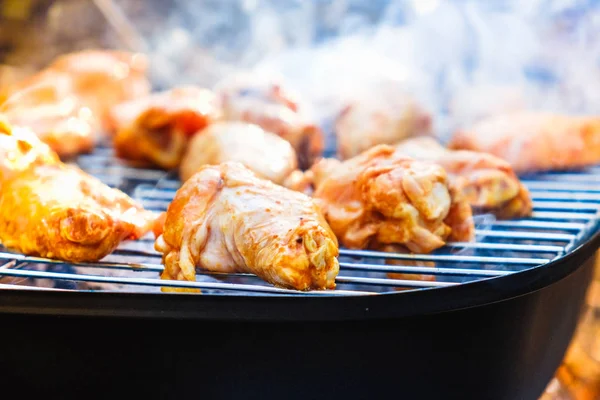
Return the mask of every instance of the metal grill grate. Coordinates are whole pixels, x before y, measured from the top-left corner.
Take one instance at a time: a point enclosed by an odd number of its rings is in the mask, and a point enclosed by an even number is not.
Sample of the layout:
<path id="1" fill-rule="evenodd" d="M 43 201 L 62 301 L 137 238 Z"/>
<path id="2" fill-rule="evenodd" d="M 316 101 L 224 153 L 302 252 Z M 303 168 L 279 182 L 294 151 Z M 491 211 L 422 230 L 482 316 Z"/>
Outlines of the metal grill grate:
<path id="1" fill-rule="evenodd" d="M 538 267 L 565 254 L 584 241 L 598 228 L 600 211 L 600 167 L 595 167 L 579 172 L 557 172 L 526 177 L 524 182 L 529 188 L 534 201 L 534 212 L 531 218 L 509 221 L 497 221 L 490 215 L 476 216 L 477 240 L 472 243 L 451 243 L 429 255 L 416 255 L 340 249 L 340 270 L 335 291 L 300 292 L 273 287 L 252 274 L 221 274 L 198 270 L 197 282 L 162 281 L 158 278 L 162 268 L 159 254 L 153 250 L 153 238 L 148 236 L 139 241 L 123 243 L 114 253 L 98 263 L 66 264 L 59 261 L 13 254 L 4 249 L 0 253 L 0 289 L 23 288 L 51 290 L 156 291 L 162 287 L 199 288 L 204 295 L 225 294 L 264 295 L 308 295 L 315 296 L 360 295 L 444 287 L 479 280 L 503 276 L 527 269 Z M 140 201 L 146 208 L 157 211 L 165 210 L 180 185 L 175 174 L 157 170 L 137 169 L 126 166 L 113 156 L 112 148 L 100 147 L 92 154 L 79 157 L 78 163 L 82 168 L 111 185 L 127 192 Z"/>

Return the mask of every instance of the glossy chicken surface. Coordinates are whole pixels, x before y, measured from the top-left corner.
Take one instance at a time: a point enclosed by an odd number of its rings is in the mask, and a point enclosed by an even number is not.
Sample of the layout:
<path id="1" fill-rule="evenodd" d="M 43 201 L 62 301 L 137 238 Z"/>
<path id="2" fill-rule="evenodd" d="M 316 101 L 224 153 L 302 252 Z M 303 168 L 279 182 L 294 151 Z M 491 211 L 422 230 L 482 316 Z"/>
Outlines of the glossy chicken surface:
<path id="1" fill-rule="evenodd" d="M 446 240 L 470 241 L 473 237 L 474 229 L 470 205 L 458 190 L 451 185 L 444 169 L 438 165 L 415 160 L 399 155 L 392 146 L 380 145 L 344 162 L 330 162 L 326 160 L 316 164 L 312 169 L 315 177 L 314 197 L 341 244 L 350 248 L 381 248 L 388 244 L 399 244 L 416 253 L 426 253 L 444 245 Z"/>
<path id="2" fill-rule="evenodd" d="M 57 155 L 28 131 L 10 128 L 0 124 L 0 153 L 3 157 L 1 166 L 0 193 L 0 242 L 7 248 L 28 254 L 74 262 L 97 261 L 113 251 L 122 240 L 139 238 L 151 229 L 155 215 L 147 211 L 125 194 L 104 184 L 76 167 L 68 166 L 59 161 Z"/>
<path id="3" fill-rule="evenodd" d="M 70 80 L 70 91 L 80 104 L 90 109 L 97 120 L 103 123 L 104 128 L 110 129 L 110 122 L 107 118 L 110 108 L 115 104 L 147 95 L 150 89 L 150 85 L 146 76 L 148 67 L 148 60 L 143 54 L 111 50 L 86 50 L 63 55 L 57 58 L 45 69 L 11 87 L 5 89 L 3 96 L 7 97 L 15 93 L 33 86 L 42 85 L 46 86 L 54 84 L 58 76 Z"/>
<path id="4" fill-rule="evenodd" d="M 339 270 L 337 240 L 315 204 L 309 197 L 259 178 L 242 164 L 235 162 L 228 162 L 215 166 L 205 166 L 179 189 L 167 212 L 163 234 L 156 239 L 155 248 L 162 253 L 165 266 L 162 278 L 195 281 L 195 267 L 220 272 L 241 272 L 252 273 L 277 286 L 302 290 L 335 288 L 335 278 Z"/>
<path id="5" fill-rule="evenodd" d="M 444 168 L 455 183 L 456 188 L 460 190 L 474 208 L 479 211 L 486 212 L 491 212 L 502 218 L 516 218 L 530 215 L 532 211 L 532 202 L 528 191 L 515 174 L 510 165 L 506 161 L 487 153 L 463 150 L 449 150 L 440 145 L 434 138 L 411 138 L 396 145 L 397 151 L 401 154 L 418 160 L 432 162 L 438 164 Z M 459 177 L 464 179 L 455 179 Z"/>
<path id="6" fill-rule="evenodd" d="M 373 93 L 368 93 L 363 97 L 350 101 L 338 116 L 335 122 L 335 131 L 337 138 L 339 158 L 344 159 L 351 158 L 376 145 L 383 144 L 394 144 L 406 138 L 422 135 L 430 134 L 431 128 L 431 116 L 410 96 L 400 90 L 392 91 L 391 88 L 375 87 Z"/>
<path id="7" fill-rule="evenodd" d="M 551 170 L 562 170 L 587 166 L 600 162 L 600 119 L 595 117 L 558 115 L 538 112 L 519 112 L 497 115 L 484 119 L 467 129 L 456 132 L 449 145 L 452 149 L 461 149 L 487 152 L 506 160 L 517 173 L 521 173 Z"/>
<path id="8" fill-rule="evenodd" d="M 52 165 L 61 163 L 58 156 L 31 131 L 24 128 L 11 127 L 5 118 L 0 117 L 0 195 L 2 191 L 2 183 L 15 175 L 36 165 Z"/>
<path id="9" fill-rule="evenodd" d="M 47 143 L 60 157 L 69 157 L 77 154 L 91 151 L 99 138 L 99 125 L 90 108 L 84 106 L 74 93 L 72 79 L 63 74 L 56 74 L 53 78 L 35 83 L 13 94 L 0 107 L 0 111 L 13 125 L 28 128 L 35 132 L 43 142 Z"/>
<path id="10" fill-rule="evenodd" d="M 322 155 L 324 144 L 323 133 L 316 124 L 312 122 L 296 96 L 275 79 L 262 79 L 258 76 L 248 75 L 236 75 L 218 84 L 215 90 L 219 97 L 223 107 L 225 120 L 242 121 L 257 124 L 267 131 L 275 133 L 290 143 L 296 151 L 300 168 L 304 169 L 308 168 Z"/>
<path id="11" fill-rule="evenodd" d="M 267 132 L 257 125 L 240 122 L 218 122 L 212 124 L 196 135 L 191 140 L 180 167 L 180 179 L 185 181 L 207 164 L 218 164 L 229 161 L 237 161 L 243 164 L 261 178 L 267 179 L 279 184 L 297 168 L 296 153 L 289 143 L 273 133 Z"/>
<path id="12" fill-rule="evenodd" d="M 177 88 L 168 91 L 156 93 L 149 96 L 116 106 L 111 113 L 118 130 L 113 143 L 118 156 L 144 164 L 154 165 L 167 169 L 178 167 L 191 137 L 216 120 L 220 119 L 221 113 L 214 94 L 208 90 L 190 86 Z"/>

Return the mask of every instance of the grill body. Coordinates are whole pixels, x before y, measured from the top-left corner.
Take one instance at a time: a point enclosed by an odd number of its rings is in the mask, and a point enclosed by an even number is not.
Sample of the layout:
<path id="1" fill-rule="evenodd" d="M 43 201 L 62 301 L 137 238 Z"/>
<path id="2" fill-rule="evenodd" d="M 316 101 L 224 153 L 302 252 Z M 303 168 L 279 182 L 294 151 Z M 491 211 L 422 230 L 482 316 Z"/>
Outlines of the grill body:
<path id="1" fill-rule="evenodd" d="M 92 309 L 87 316 L 61 316 L 14 314 L 2 315 L 1 339 L 3 344 L 1 374 L 12 386 L 27 388 L 29 392 L 60 397 L 93 395 L 104 398 L 128 388 L 139 396 L 174 398 L 195 395 L 205 398 L 285 399 L 380 398 L 390 394 L 404 398 L 445 399 L 537 399 L 559 364 L 572 335 L 592 272 L 593 261 L 582 254 L 569 260 L 575 264 L 559 266 L 570 272 L 544 288 L 501 301 L 458 310 L 394 318 L 382 318 L 339 321 L 293 321 L 196 318 L 163 318 L 158 316 L 131 318 L 103 316 L 94 318 Z M 305 313 L 310 315 L 314 311 L 307 307 Z"/>
<path id="2" fill-rule="evenodd" d="M 163 268 L 149 238 L 135 243 L 126 243 L 107 259 L 95 264 L 73 265 L 0 251 L 0 296 L 0 376 L 15 387 L 27 388 L 29 394 L 61 398 L 90 396 L 106 398 L 127 388 L 137 397 L 180 397 L 281 399 L 382 398 L 387 395 L 415 398 L 536 399 L 557 369 L 575 328 L 592 270 L 592 257 L 600 242 L 598 218 L 600 214 L 600 167 L 580 172 L 552 173 L 526 178 L 534 199 L 534 215 L 527 220 L 493 221 L 477 227 L 477 243 L 452 243 L 430 255 L 385 254 L 341 249 L 341 272 L 337 280 L 340 290 L 307 294 L 275 288 L 248 274 L 213 275 L 200 271 L 198 282 L 171 282 L 175 285 L 201 288 L 204 295 L 160 294 L 158 288 L 167 283 L 156 278 Z M 180 184 L 161 171 L 137 170 L 119 164 L 108 147 L 80 159 L 80 165 L 109 184 L 130 192 L 152 210 L 164 210 Z M 425 275 L 436 279 L 414 280 L 389 278 L 388 272 Z M 435 262 L 435 268 L 414 266 L 413 261 Z M 41 282 L 57 284 L 38 291 Z M 397 264 L 385 264 L 392 257 Z"/>

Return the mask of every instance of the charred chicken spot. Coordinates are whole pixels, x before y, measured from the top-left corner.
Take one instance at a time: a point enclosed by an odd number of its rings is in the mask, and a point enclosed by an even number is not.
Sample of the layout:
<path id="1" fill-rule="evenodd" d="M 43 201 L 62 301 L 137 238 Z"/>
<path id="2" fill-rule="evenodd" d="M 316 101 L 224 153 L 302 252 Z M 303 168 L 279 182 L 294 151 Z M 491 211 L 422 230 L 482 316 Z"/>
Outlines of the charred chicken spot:
<path id="1" fill-rule="evenodd" d="M 296 239 L 296 243 L 301 244 L 303 242 L 303 238 L 302 237 L 299 237 Z"/>

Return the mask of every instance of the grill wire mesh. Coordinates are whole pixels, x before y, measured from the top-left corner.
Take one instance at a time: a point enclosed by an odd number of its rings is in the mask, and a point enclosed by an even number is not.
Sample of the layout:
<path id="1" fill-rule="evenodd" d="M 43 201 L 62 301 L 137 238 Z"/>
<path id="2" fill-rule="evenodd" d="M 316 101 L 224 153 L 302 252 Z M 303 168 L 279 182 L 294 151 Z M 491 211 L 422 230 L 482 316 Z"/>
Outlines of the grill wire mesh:
<path id="1" fill-rule="evenodd" d="M 534 204 L 534 214 L 529 218 L 497 222 L 492 215 L 476 216 L 476 241 L 471 243 L 451 243 L 429 255 L 416 255 L 340 249 L 340 270 L 335 291 L 298 292 L 274 287 L 249 274 L 221 274 L 198 270 L 197 282 L 166 281 L 158 279 L 162 268 L 160 255 L 153 249 L 153 238 L 151 234 L 136 242 L 125 242 L 112 254 L 97 263 L 68 264 L 58 261 L 15 254 L 0 247 L 0 288 L 8 289 L 13 288 L 39 290 L 158 291 L 164 286 L 202 289 L 202 295 L 359 295 L 438 288 L 502 276 L 543 265 L 564 255 L 583 242 L 598 228 L 600 209 L 600 166 L 574 172 L 554 172 L 523 177 L 524 183 L 530 189 Z M 130 167 L 115 158 L 111 147 L 104 146 L 96 149 L 92 154 L 80 156 L 77 162 L 83 169 L 107 183 L 130 194 L 150 210 L 165 211 L 180 184 L 175 173 Z"/>

